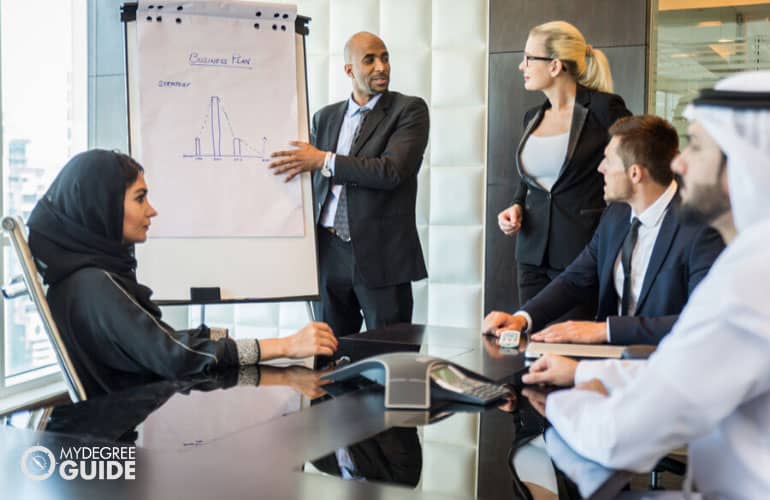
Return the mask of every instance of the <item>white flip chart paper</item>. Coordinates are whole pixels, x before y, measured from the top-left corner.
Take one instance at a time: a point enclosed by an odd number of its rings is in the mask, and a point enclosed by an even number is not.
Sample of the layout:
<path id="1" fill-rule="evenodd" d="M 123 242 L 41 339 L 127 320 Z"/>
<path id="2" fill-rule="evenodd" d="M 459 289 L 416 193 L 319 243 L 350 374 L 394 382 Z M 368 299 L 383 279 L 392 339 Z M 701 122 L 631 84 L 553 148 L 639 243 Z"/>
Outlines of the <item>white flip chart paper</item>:
<path id="1" fill-rule="evenodd" d="M 141 162 L 145 168 L 150 200 L 161 215 L 152 221 L 151 238 L 303 237 L 304 229 L 301 183 L 298 177 L 288 183 L 267 168 L 271 152 L 290 148 L 288 142 L 297 138 L 298 130 L 294 24 L 297 7 L 283 5 L 280 13 L 275 13 L 275 3 L 268 17 L 259 15 L 259 3 L 234 2 L 224 16 L 198 15 L 192 10 L 153 10 L 142 1 L 137 17 Z"/>

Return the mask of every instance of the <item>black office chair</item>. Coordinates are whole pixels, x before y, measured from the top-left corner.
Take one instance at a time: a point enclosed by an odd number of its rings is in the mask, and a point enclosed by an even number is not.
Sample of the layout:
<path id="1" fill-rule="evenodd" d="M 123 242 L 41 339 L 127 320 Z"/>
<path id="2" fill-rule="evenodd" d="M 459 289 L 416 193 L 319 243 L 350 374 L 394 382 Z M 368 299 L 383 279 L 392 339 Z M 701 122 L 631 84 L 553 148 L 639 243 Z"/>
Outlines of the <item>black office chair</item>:
<path id="1" fill-rule="evenodd" d="M 79 378 L 56 325 L 54 321 L 33 259 L 28 245 L 23 221 L 18 217 L 5 217 L 2 221 L 2 228 L 7 235 L 19 260 L 23 273 L 22 278 L 28 294 L 32 300 L 41 319 L 49 339 L 55 352 L 57 360 L 67 386 L 70 398 L 74 402 L 85 401 L 87 397 L 84 387 Z M 12 283 L 13 292 L 7 287 L 3 289 L 3 295 L 8 299 L 21 295 L 24 290 L 20 288 L 20 281 L 15 279 Z"/>
<path id="2" fill-rule="evenodd" d="M 676 450 L 660 460 L 655 467 L 650 473 L 649 490 L 661 490 L 665 489 L 662 485 L 662 473 L 668 473 L 683 477 L 687 474 L 687 449 L 684 448 Z"/>

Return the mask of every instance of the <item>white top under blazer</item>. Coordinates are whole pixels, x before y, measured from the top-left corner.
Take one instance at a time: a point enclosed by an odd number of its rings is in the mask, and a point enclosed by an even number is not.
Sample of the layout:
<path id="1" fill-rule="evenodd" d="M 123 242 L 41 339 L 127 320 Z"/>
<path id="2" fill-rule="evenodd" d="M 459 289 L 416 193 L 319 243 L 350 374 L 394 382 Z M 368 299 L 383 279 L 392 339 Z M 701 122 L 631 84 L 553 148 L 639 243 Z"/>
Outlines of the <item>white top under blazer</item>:
<path id="1" fill-rule="evenodd" d="M 549 192 L 556 181 L 566 157 L 569 138 L 569 132 L 557 135 L 543 136 L 530 135 L 527 139 L 521 153 L 521 164 L 523 171 L 535 179 L 539 185 Z"/>

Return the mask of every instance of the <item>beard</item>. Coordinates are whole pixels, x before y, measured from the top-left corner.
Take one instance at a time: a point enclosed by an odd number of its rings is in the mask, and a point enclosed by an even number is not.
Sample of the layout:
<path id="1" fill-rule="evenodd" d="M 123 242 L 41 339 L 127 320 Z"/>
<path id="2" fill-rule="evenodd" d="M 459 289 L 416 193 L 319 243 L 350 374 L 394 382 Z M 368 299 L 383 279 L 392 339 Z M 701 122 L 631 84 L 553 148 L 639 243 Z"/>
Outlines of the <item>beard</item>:
<path id="1" fill-rule="evenodd" d="M 631 199 L 633 193 L 630 182 L 626 182 L 622 184 L 616 183 L 611 189 L 608 184 L 604 196 L 605 203 L 620 202 L 626 202 Z"/>
<path id="2" fill-rule="evenodd" d="M 731 209 L 729 197 L 719 185 L 694 185 L 689 187 L 689 198 L 682 203 L 679 213 L 680 221 L 684 223 L 700 223 L 707 224 L 712 222 L 720 216 Z"/>

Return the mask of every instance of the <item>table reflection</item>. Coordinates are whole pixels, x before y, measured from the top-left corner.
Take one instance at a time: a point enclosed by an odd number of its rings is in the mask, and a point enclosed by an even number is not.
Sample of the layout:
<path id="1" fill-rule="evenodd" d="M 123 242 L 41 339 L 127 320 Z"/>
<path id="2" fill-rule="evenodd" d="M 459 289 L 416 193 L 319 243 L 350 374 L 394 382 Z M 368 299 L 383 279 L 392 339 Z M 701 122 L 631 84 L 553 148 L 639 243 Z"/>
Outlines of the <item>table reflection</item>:
<path id="1" fill-rule="evenodd" d="M 323 383 L 320 379 L 321 373 L 299 366 L 280 367 L 268 366 L 252 366 L 179 381 L 161 381 L 135 387 L 93 398 L 77 403 L 47 408 L 44 412 L 47 417 L 37 429 L 84 437 L 95 440 L 130 443 L 148 448 L 177 449 L 192 446 L 201 446 L 213 440 L 286 414 L 296 412 L 301 408 L 303 396 L 312 399 L 324 396 Z"/>
<path id="2" fill-rule="evenodd" d="M 319 379 L 322 373 L 297 366 L 285 367 L 260 366 L 181 381 L 162 381 L 71 404 L 48 409 L 43 429 L 88 440 L 134 444 L 146 450 L 160 450 L 156 463 L 144 455 L 142 463 L 170 466 L 168 451 L 177 452 L 175 460 L 209 461 L 212 456 L 226 456 L 237 442 L 270 442 L 269 433 L 262 424 L 306 407 L 320 405 L 311 421 L 303 421 L 304 412 L 290 417 L 296 421 L 292 436 L 303 435 L 296 461 L 287 460 L 296 453 L 283 451 L 283 463 L 293 464 L 295 473 L 304 463 L 320 472 L 343 479 L 387 484 L 441 494 L 456 494 L 482 499 L 542 499 L 587 497 L 617 485 L 618 474 L 582 459 L 562 443 L 539 412 L 531 392 L 542 389 L 528 387 L 529 398 L 522 396 L 519 383 L 499 405 L 489 408 L 438 401 L 430 411 L 385 411 L 378 416 L 382 423 L 370 426 L 371 434 L 359 433 L 354 440 L 341 437 L 356 434 L 349 429 L 334 429 L 334 424 L 354 412 L 353 401 L 364 401 L 374 406 L 369 413 L 382 411 L 381 388 L 373 387 L 371 382 L 326 385 Z M 337 436 L 328 440 L 329 447 L 310 445 L 306 437 L 320 427 Z M 272 444 L 271 454 L 289 437 L 286 433 Z"/>
<path id="3" fill-rule="evenodd" d="M 364 480 L 391 483 L 414 488 L 419 483 L 422 470 L 422 449 L 418 434 L 417 428 L 394 427 L 366 440 L 336 450 L 332 453 L 311 462 L 312 466 L 324 473 L 344 479 Z"/>
<path id="4" fill-rule="evenodd" d="M 447 493 L 430 478 L 436 474 L 436 466 L 441 471 L 457 471 L 457 464 L 452 461 L 463 460 L 460 456 L 431 457 L 432 470 L 422 471 L 424 447 L 430 452 L 431 441 L 450 442 L 459 438 L 451 434 L 458 428 L 451 425 L 441 428 L 447 417 L 458 419 L 459 415 L 451 416 L 455 411 L 470 417 L 472 411 L 479 413 L 479 425 L 483 428 L 487 423 L 496 433 L 489 438 L 478 437 L 475 444 L 477 456 L 476 474 L 467 474 L 463 479 L 476 482 L 459 488 L 464 491 L 476 491 L 475 498 L 538 499 L 578 498 L 575 487 L 552 463 L 544 438 L 547 422 L 528 401 L 511 388 L 509 396 L 495 407 L 487 408 L 466 406 L 462 408 L 447 405 L 442 408 L 434 408 L 419 418 L 408 411 L 390 411 L 388 417 L 395 426 L 372 437 L 338 449 L 306 464 L 305 472 L 319 472 L 347 480 L 387 483 L 438 493 Z M 444 481 L 456 485 L 461 479 L 456 475 Z M 483 476 L 489 470 L 497 471 L 492 476 Z M 494 482 L 481 488 L 482 480 Z M 428 425 L 432 431 L 428 439 Z"/>

